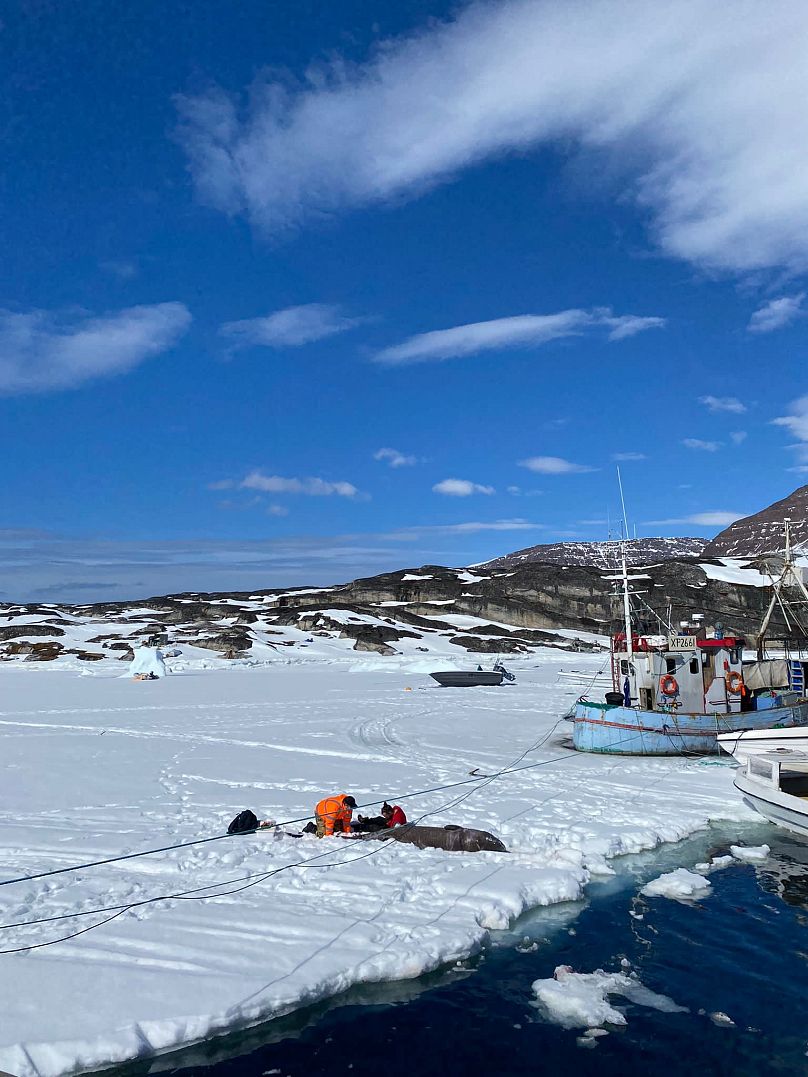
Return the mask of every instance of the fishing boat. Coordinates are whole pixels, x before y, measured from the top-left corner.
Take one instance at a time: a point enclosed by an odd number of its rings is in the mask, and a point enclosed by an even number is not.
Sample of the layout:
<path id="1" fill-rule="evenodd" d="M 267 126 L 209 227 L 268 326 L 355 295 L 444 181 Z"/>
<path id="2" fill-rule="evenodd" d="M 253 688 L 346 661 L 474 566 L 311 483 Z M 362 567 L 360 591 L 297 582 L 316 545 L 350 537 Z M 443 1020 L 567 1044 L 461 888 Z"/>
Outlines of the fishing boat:
<path id="1" fill-rule="evenodd" d="M 484 670 L 480 667 L 475 671 L 440 671 L 429 674 L 437 683 L 444 687 L 500 686 L 504 681 L 515 682 L 515 676 L 497 661 L 492 670 Z"/>
<path id="2" fill-rule="evenodd" d="M 785 563 L 779 581 L 773 581 L 772 599 L 758 635 L 758 661 L 743 663 L 744 637 L 726 634 L 718 623 L 710 636 L 700 627 L 681 634 L 657 617 L 657 633 L 641 634 L 636 627 L 629 578 L 623 550 L 622 567 L 623 627 L 611 639 L 612 691 L 606 692 L 603 703 L 581 697 L 569 718 L 574 722 L 573 743 L 577 750 L 615 754 L 664 755 L 719 752 L 717 736 L 742 731 L 805 726 L 808 722 L 808 698 L 805 693 L 808 659 L 802 649 L 786 658 L 768 659 L 763 656 L 763 641 L 776 603 L 786 614 L 787 588 L 792 585 L 800 594 L 798 601 L 808 607 L 808 592 L 794 566 L 787 521 Z M 792 619 L 801 626 L 798 613 Z"/>
<path id="3" fill-rule="evenodd" d="M 808 753 L 794 750 L 783 750 L 751 755 L 747 758 L 745 767 L 738 770 L 733 783 L 741 794 L 745 803 L 768 820 L 804 837 L 808 837 Z"/>

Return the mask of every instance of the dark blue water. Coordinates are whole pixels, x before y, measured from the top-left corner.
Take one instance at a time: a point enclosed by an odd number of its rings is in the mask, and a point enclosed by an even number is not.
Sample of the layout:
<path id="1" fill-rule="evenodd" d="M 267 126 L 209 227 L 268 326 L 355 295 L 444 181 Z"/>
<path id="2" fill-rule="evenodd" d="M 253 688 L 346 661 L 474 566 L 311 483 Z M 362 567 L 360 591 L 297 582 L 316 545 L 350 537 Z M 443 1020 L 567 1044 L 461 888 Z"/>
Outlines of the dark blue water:
<path id="1" fill-rule="evenodd" d="M 713 894 L 696 904 L 636 897 L 640 885 L 661 872 L 727 850 L 718 831 L 652 857 L 622 860 L 618 878 L 593 885 L 586 903 L 553 907 L 525 918 L 482 955 L 458 968 L 412 983 L 361 991 L 266 1026 L 116 1073 L 134 1075 L 160 1070 L 181 1077 L 381 1077 L 405 1077 L 455 1074 L 509 1077 L 546 1071 L 605 1077 L 612 1074 L 723 1075 L 808 1074 L 808 846 L 762 826 L 745 835 L 748 845 L 767 840 L 773 856 L 761 865 L 736 864 L 711 876 Z M 584 973 L 599 968 L 617 972 L 625 958 L 644 985 L 689 1008 L 687 1013 L 665 1013 L 613 998 L 626 1015 L 627 1027 L 614 1028 L 591 1049 L 579 1045 L 580 1031 L 562 1029 L 544 1019 L 533 1005 L 532 981 L 552 976 L 556 965 L 567 964 Z M 729 1016 L 733 1025 L 716 1024 L 718 1011 Z"/>

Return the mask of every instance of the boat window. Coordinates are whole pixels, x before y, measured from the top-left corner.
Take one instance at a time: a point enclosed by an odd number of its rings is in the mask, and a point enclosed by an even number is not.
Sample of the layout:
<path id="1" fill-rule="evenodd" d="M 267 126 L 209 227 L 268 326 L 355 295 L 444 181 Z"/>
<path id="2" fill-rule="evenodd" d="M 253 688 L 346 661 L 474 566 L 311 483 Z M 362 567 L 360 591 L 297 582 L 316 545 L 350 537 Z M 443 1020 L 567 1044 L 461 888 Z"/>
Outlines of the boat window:
<path id="1" fill-rule="evenodd" d="M 749 775 L 753 774 L 771 780 L 772 778 L 772 764 L 767 761 L 758 759 L 754 757 L 750 757 L 748 761 L 749 765 Z"/>
<path id="2" fill-rule="evenodd" d="M 729 650 L 729 659 L 732 664 L 736 664 L 740 661 L 739 648 L 734 647 Z"/>
<path id="3" fill-rule="evenodd" d="M 705 668 L 709 668 L 711 656 L 709 652 L 704 651 L 702 655 L 703 664 Z"/>
<path id="4" fill-rule="evenodd" d="M 697 655 L 690 660 L 689 667 L 689 671 L 691 675 L 697 675 L 700 671 L 699 661 Z"/>
<path id="5" fill-rule="evenodd" d="M 673 674 L 676 670 L 676 659 L 672 658 L 666 657 L 665 661 L 666 665 L 666 672 L 669 674 Z"/>
<path id="6" fill-rule="evenodd" d="M 620 665 L 620 670 L 622 675 L 628 675 L 629 669 L 627 660 L 621 660 Z"/>

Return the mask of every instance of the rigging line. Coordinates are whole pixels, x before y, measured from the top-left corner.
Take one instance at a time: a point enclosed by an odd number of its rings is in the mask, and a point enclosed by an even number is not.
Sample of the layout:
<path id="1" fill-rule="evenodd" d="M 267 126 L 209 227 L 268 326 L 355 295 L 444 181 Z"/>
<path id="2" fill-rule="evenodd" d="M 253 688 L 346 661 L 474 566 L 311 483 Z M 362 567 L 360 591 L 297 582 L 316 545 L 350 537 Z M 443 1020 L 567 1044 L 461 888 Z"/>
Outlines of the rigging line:
<path id="1" fill-rule="evenodd" d="M 0 881 L 0 886 L 21 882 L 33 881 L 61 874 L 128 860 L 155 854 L 199 845 L 234 837 L 226 833 L 199 839 L 98 860 Z M 412 792 L 392 795 L 394 800 L 402 800 L 472 784 L 485 780 L 485 776 L 474 776 L 457 782 L 449 783 Z M 511 772 L 516 773 L 523 770 L 543 766 L 567 756 L 559 756 L 523 767 L 515 767 L 512 763 L 496 772 L 496 776 L 501 776 Z M 277 822 L 272 829 L 308 821 L 312 815 L 305 816 Z M 372 807 L 385 802 L 378 799 L 358 805 L 358 808 Z M 532 746 L 514 762 L 518 762 L 544 741 L 540 741 L 538 745 Z M 242 836 L 257 832 L 257 830 L 242 832 Z"/>
<path id="2" fill-rule="evenodd" d="M 339 850 L 329 849 L 308 859 L 228 881 L 219 881 L 189 890 L 165 895 L 159 895 L 121 906 L 109 906 L 10 924 L 0 925 L 0 930 L 32 926 L 112 911 L 114 915 L 86 929 L 58 939 L 0 951 L 0 955 L 36 949 L 70 939 L 109 922 L 128 910 L 167 900 L 209 900 L 238 893 L 284 871 L 295 867 L 304 868 L 312 866 L 314 862 L 324 858 Z M 560 718 L 551 729 L 504 768 L 477 781 L 473 788 L 456 798 L 422 814 L 410 825 L 416 825 L 424 819 L 461 803 L 473 794 L 482 785 L 489 785 L 499 777 L 556 761 L 574 757 L 574 753 L 518 768 L 514 766 L 546 740 L 560 723 Z M 387 847 L 387 842 L 380 842 L 379 846 L 359 855 L 331 864 L 317 864 L 319 868 L 338 867 L 372 856 Z M 203 891 L 234 882 L 243 882 L 252 879 L 236 889 L 206 895 Z M 470 783 L 454 783 L 460 785 Z"/>

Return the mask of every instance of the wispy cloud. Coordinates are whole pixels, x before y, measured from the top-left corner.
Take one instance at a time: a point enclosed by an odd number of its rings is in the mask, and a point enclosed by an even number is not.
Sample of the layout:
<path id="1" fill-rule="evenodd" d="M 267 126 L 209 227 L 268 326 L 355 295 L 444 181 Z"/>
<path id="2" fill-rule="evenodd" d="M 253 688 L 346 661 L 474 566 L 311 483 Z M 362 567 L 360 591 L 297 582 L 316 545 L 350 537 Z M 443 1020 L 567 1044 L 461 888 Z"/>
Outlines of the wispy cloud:
<path id="1" fill-rule="evenodd" d="M 740 445 L 744 441 L 745 441 L 748 435 L 746 431 L 735 431 L 730 433 L 730 439 L 734 445 Z"/>
<path id="2" fill-rule="evenodd" d="M 405 454 L 393 448 L 381 448 L 372 455 L 375 460 L 387 462 L 390 467 L 394 469 L 409 466 L 413 466 L 418 463 L 418 459 L 415 455 Z"/>
<path id="3" fill-rule="evenodd" d="M 773 425 L 784 427 L 797 439 L 797 444 L 788 447 L 797 451 L 797 457 L 800 462 L 800 470 L 802 470 L 802 464 L 808 464 L 808 396 L 804 396 L 793 401 L 789 406 L 790 413 L 772 420 Z"/>
<path id="4" fill-rule="evenodd" d="M 622 462 L 641 461 L 647 459 L 646 454 L 638 452 L 619 452 L 617 453 L 613 453 L 611 459 L 616 462 Z"/>
<path id="5" fill-rule="evenodd" d="M 0 591 L 13 600 L 69 601 L 82 602 L 135 598 L 189 591 L 232 591 L 305 585 L 330 585 L 374 573 L 392 571 L 408 564 L 463 564 L 483 551 L 465 541 L 477 534 L 540 531 L 543 525 L 523 519 L 499 519 L 488 521 L 464 521 L 453 524 L 403 527 L 398 532 L 325 535 L 289 535 L 262 541 L 223 540 L 219 541 L 186 540 L 146 542 L 108 540 L 94 535 L 72 538 L 20 528 L 0 530 Z"/>
<path id="6" fill-rule="evenodd" d="M 716 452 L 721 446 L 721 442 L 706 440 L 695 438 L 686 438 L 681 441 L 684 446 L 692 450 L 710 452 Z"/>
<path id="7" fill-rule="evenodd" d="M 496 492 L 493 487 L 465 480 L 453 478 L 448 478 L 439 482 L 432 487 L 433 492 L 447 496 L 458 497 L 466 497 L 477 494 L 492 495 Z"/>
<path id="8" fill-rule="evenodd" d="M 747 407 L 738 399 L 734 397 L 719 397 L 707 395 L 699 397 L 699 402 L 705 406 L 712 412 L 723 412 L 741 414 L 747 412 Z"/>
<path id="9" fill-rule="evenodd" d="M 189 310 L 181 303 L 170 302 L 148 306 L 137 306 L 95 317 L 86 314 L 62 313 L 37 310 L 24 313 L 0 310 L 0 394 L 34 393 L 76 388 L 86 383 L 126 373 L 145 361 L 170 349 L 186 331 L 192 320 Z"/>
<path id="10" fill-rule="evenodd" d="M 336 335 L 351 329 L 362 323 L 362 318 L 350 318 L 342 314 L 339 306 L 314 303 L 279 310 L 267 316 L 225 323 L 220 328 L 218 333 L 228 341 L 230 351 L 250 347 L 297 347 Z"/>
<path id="11" fill-rule="evenodd" d="M 725 527 L 748 514 L 721 510 L 712 510 L 677 518 L 645 521 L 643 526 L 662 526 L 690 524 L 702 527 Z"/>
<path id="12" fill-rule="evenodd" d="M 317 477 L 298 478 L 264 474 L 261 470 L 253 470 L 241 480 L 220 480 L 209 484 L 208 488 L 213 490 L 244 489 L 259 491 L 263 493 L 288 494 L 311 496 L 336 496 L 350 498 L 362 496 L 356 486 L 348 482 L 327 480 Z"/>
<path id="13" fill-rule="evenodd" d="M 102 270 L 112 276 L 122 281 L 129 281 L 133 279 L 138 275 L 139 269 L 137 263 L 131 260 L 123 259 L 102 260 L 99 265 Z"/>
<path id="14" fill-rule="evenodd" d="M 592 472 L 599 469 L 569 461 L 563 458 L 552 456 L 536 456 L 518 462 L 519 466 L 540 474 L 557 475 Z"/>
<path id="15" fill-rule="evenodd" d="M 335 210 L 415 195 L 479 162 L 545 144 L 595 151 L 614 160 L 623 184 L 614 183 L 615 197 L 634 198 L 650 217 L 657 242 L 666 253 L 698 263 L 739 270 L 805 261 L 808 256 L 808 188 L 806 117 L 808 8 L 798 0 L 778 4 L 776 19 L 766 4 L 717 4 L 710 0 L 695 0 L 666 7 L 601 0 L 505 0 L 470 4 L 455 17 L 382 45 L 363 65 L 336 59 L 312 68 L 297 86 L 285 72 L 252 86 L 246 104 L 219 89 L 179 98 L 180 131 L 200 198 L 230 214 L 247 213 L 262 229 L 276 231 Z"/>
<path id="16" fill-rule="evenodd" d="M 797 318 L 806 314 L 801 305 L 807 293 L 803 292 L 793 296 L 783 297 L 769 301 L 753 313 L 747 328 L 750 332 L 765 333 L 785 327 Z"/>
<path id="17" fill-rule="evenodd" d="M 571 309 L 552 314 L 516 316 L 474 323 L 418 334 L 399 344 L 384 348 L 373 357 L 375 361 L 384 365 L 395 366 L 438 361 L 467 356 L 495 349 L 536 347 L 554 340 L 580 335 L 587 332 L 605 329 L 609 340 L 619 340 L 651 328 L 659 328 L 665 324 L 665 319 L 656 317 L 614 316 L 607 307 L 593 310 Z"/>
<path id="18" fill-rule="evenodd" d="M 403 528 L 389 533 L 385 536 L 378 536 L 394 540 L 412 539 L 422 535 L 440 535 L 473 534 L 483 532 L 503 532 L 537 530 L 546 530 L 546 525 L 521 518 L 514 518 L 489 521 L 467 521 L 449 524 L 419 526 L 415 525 Z"/>

